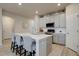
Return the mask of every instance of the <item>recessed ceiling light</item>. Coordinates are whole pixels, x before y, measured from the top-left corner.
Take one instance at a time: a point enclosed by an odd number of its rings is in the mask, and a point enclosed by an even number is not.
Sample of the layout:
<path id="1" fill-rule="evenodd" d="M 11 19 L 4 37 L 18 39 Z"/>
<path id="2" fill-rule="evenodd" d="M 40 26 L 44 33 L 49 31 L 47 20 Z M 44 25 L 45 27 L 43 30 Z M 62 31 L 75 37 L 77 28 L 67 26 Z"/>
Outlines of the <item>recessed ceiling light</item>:
<path id="1" fill-rule="evenodd" d="M 22 3 L 18 3 L 18 5 L 22 5 Z"/>
<path id="2" fill-rule="evenodd" d="M 38 11 L 35 11 L 36 14 L 38 14 Z"/>
<path id="3" fill-rule="evenodd" d="M 60 2 L 59 4 L 58 2 L 57 6 L 61 6 Z"/>

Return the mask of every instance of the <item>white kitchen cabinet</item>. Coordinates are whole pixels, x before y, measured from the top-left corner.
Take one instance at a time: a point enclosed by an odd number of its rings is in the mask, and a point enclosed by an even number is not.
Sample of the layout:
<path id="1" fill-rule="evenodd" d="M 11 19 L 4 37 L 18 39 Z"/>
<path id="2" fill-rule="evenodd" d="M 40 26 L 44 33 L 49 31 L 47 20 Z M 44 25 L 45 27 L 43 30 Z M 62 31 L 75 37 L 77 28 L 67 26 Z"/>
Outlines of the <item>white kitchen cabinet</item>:
<path id="1" fill-rule="evenodd" d="M 57 13 L 54 17 L 55 23 L 55 27 L 58 28 L 59 28 L 60 24 L 59 26 L 60 22 L 59 24 L 60 20 L 60 15 L 58 14 Z"/>
<path id="2" fill-rule="evenodd" d="M 40 18 L 40 27 L 46 28 L 46 24 L 49 23 L 55 22 L 54 21 L 53 17 L 43 17 L 45 18 Z"/>
<path id="3" fill-rule="evenodd" d="M 67 47 L 77 52 L 79 52 L 79 25 L 78 27 L 79 21 L 79 5 L 78 7 L 79 4 L 73 4 L 69 5 L 66 9 L 66 33 L 67 31 L 66 36 L 66 47 Z"/>
<path id="4" fill-rule="evenodd" d="M 66 24 L 66 20 L 65 16 L 66 18 L 65 13 L 59 13 L 61 14 L 56 14 L 54 20 L 55 18 L 55 27 L 58 28 L 65 28 Z"/>
<path id="5" fill-rule="evenodd" d="M 53 36 L 53 42 L 56 43 L 61 44 L 65 44 L 65 34 L 61 33 L 55 33 Z"/>
<path id="6" fill-rule="evenodd" d="M 66 18 L 65 13 L 61 13 L 60 16 L 59 20 L 60 24 L 59 27 L 61 28 L 65 28 L 66 26 Z"/>
<path id="7" fill-rule="evenodd" d="M 58 28 L 61 29 L 59 28 L 63 29 L 63 30 L 61 31 L 66 32 L 64 31 L 63 31 L 64 29 L 63 28 L 67 27 L 66 26 L 66 18 L 65 13 L 56 13 L 58 14 L 54 14 L 50 16 L 45 17 L 47 16 L 43 17 L 45 18 L 40 18 L 40 23 L 41 21 L 40 25 L 41 27 L 46 28 L 46 23 L 50 23 L 54 22 L 55 24 L 54 23 L 55 27 L 54 30 L 55 28 L 55 32 L 59 31 L 58 32 L 60 31 L 56 28 Z M 54 39 L 53 39 L 55 43 L 64 44 L 65 44 L 65 34 L 63 33 L 61 34 L 60 33 L 54 35 Z M 49 29 L 48 27 L 47 29 Z"/>
<path id="8" fill-rule="evenodd" d="M 50 16 L 48 20 L 49 23 L 54 23 L 55 21 L 54 20 L 54 16 Z"/>
<path id="9" fill-rule="evenodd" d="M 46 19 L 45 17 L 46 23 L 50 23 L 51 21 L 50 20 L 51 18 L 50 17 L 46 17 Z"/>
<path id="10" fill-rule="evenodd" d="M 40 18 L 40 26 L 45 28 L 46 27 L 46 23 L 50 23 L 54 22 L 55 23 L 55 27 L 58 28 L 65 28 L 66 26 L 66 22 L 65 13 L 57 13 L 59 14 L 55 14 L 50 16 L 46 16 L 42 18 Z"/>
<path id="11" fill-rule="evenodd" d="M 65 36 L 66 38 L 65 34 L 61 33 L 59 35 L 59 42 L 60 44 L 64 44 L 65 46 Z"/>
<path id="12" fill-rule="evenodd" d="M 67 32 L 66 41 L 66 46 L 76 51 L 78 51 L 78 44 L 79 38 L 78 25 L 78 18 L 77 20 L 75 15 L 70 15 L 68 16 L 66 22 L 67 20 L 67 26 L 66 24 L 67 28 Z M 74 19 L 75 19 L 75 20 L 74 21 Z"/>
<path id="13" fill-rule="evenodd" d="M 58 37 L 57 36 L 59 35 L 53 34 L 53 43 L 58 43 Z"/>
<path id="14" fill-rule="evenodd" d="M 45 28 L 46 26 L 46 18 L 41 18 L 39 19 L 40 21 L 39 22 L 41 23 L 39 23 L 40 27 Z"/>

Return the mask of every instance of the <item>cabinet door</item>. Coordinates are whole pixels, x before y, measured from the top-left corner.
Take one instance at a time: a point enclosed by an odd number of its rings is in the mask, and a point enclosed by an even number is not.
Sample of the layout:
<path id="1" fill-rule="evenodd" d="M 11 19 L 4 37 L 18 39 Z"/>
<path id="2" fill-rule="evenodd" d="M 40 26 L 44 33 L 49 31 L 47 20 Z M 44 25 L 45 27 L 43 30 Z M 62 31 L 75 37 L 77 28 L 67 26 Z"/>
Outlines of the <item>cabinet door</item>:
<path id="1" fill-rule="evenodd" d="M 62 28 L 66 26 L 66 20 L 64 12 L 63 14 L 60 14 L 60 19 L 59 17 L 60 21 L 60 27 Z"/>
<path id="2" fill-rule="evenodd" d="M 59 39 L 58 34 L 54 34 L 53 37 L 53 41 L 54 43 L 58 43 L 59 41 Z"/>
<path id="3" fill-rule="evenodd" d="M 46 26 L 46 19 L 44 18 L 40 18 L 40 24 L 39 22 L 40 27 L 41 27 L 45 28 Z"/>
<path id="4" fill-rule="evenodd" d="M 74 50 L 74 51 L 78 51 L 78 46 L 79 42 L 78 44 L 79 38 L 78 34 L 79 34 L 77 30 L 78 30 L 78 17 L 77 19 L 76 15 L 72 15 L 74 14 L 70 15 L 67 15 L 66 23 L 67 21 L 66 28 L 67 26 L 66 30 L 67 29 L 66 42 L 66 46 Z"/>
<path id="5" fill-rule="evenodd" d="M 54 16 L 51 16 L 50 19 L 50 23 L 54 23 Z"/>
<path id="6" fill-rule="evenodd" d="M 46 23 L 50 23 L 50 17 L 46 17 L 45 20 Z"/>
<path id="7" fill-rule="evenodd" d="M 55 27 L 59 27 L 59 16 L 60 18 L 59 13 L 57 16 L 56 14 L 54 18 L 55 22 Z"/>
<path id="8" fill-rule="evenodd" d="M 59 38 L 59 42 L 57 43 L 64 44 L 65 44 L 65 34 L 60 33 L 59 36 L 58 40 Z"/>

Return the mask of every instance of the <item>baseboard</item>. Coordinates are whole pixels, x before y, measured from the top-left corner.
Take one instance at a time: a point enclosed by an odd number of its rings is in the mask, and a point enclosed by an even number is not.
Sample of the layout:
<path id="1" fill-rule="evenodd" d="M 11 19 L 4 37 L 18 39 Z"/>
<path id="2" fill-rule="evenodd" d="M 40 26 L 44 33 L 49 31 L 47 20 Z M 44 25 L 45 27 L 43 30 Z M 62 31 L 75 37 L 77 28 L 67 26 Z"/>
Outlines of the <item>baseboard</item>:
<path id="1" fill-rule="evenodd" d="M 77 53 L 77 56 L 79 56 L 79 52 L 75 51 L 72 49 L 66 46 L 64 47 L 66 47 L 76 53 Z"/>
<path id="2" fill-rule="evenodd" d="M 53 42 L 52 44 L 56 44 L 60 45 L 65 46 L 65 44 L 62 44 Z"/>
<path id="3" fill-rule="evenodd" d="M 12 39 L 10 38 L 5 38 L 7 39 L 3 39 L 5 40 Z"/>
<path id="4" fill-rule="evenodd" d="M 77 56 L 79 56 L 79 52 L 77 52 Z"/>

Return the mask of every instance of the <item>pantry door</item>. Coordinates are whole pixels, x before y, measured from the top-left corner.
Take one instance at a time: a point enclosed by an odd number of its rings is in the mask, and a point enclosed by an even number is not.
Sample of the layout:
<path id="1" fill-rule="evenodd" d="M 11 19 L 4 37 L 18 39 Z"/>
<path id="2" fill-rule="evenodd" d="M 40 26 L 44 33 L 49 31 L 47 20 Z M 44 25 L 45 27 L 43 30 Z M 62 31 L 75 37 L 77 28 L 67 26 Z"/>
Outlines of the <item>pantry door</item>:
<path id="1" fill-rule="evenodd" d="M 79 46 L 78 40 L 79 42 L 79 34 L 78 29 L 78 25 L 79 21 L 78 23 L 79 19 L 76 14 L 71 14 L 73 15 L 67 15 L 66 18 L 66 33 L 67 31 L 66 36 L 66 45 L 69 49 L 70 48 L 75 51 L 78 51 L 78 46 L 79 48 L 78 44 Z"/>

